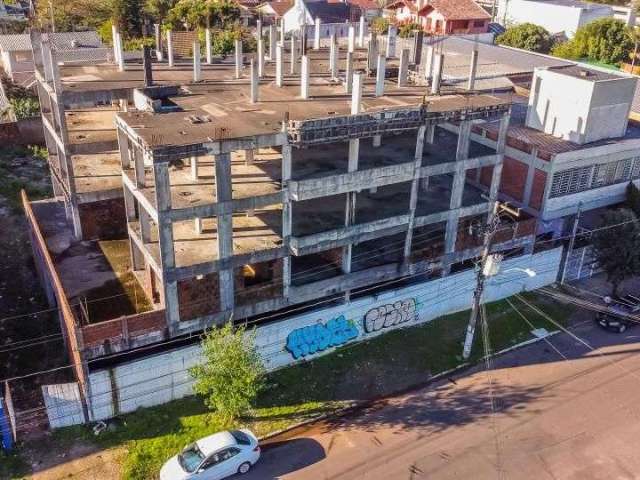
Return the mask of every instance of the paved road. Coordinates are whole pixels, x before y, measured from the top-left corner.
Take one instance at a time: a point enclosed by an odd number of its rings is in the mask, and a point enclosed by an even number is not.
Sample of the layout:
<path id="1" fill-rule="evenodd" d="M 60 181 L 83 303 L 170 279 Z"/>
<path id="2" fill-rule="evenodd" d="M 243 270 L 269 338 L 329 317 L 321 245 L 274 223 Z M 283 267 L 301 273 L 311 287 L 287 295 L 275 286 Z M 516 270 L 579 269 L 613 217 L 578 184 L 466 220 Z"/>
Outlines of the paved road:
<path id="1" fill-rule="evenodd" d="M 565 360 L 548 344 L 541 342 L 495 359 L 491 374 L 475 370 L 378 404 L 364 411 L 327 423 L 321 423 L 265 446 L 263 461 L 245 479 L 345 480 L 494 479 L 528 479 L 607 480 L 640 479 L 640 326 L 621 336 L 602 331 L 589 322 L 573 329 L 577 335 L 596 347 L 596 354 L 564 333 L 549 340 L 569 360 Z M 492 397 L 497 413 L 493 415 Z"/>

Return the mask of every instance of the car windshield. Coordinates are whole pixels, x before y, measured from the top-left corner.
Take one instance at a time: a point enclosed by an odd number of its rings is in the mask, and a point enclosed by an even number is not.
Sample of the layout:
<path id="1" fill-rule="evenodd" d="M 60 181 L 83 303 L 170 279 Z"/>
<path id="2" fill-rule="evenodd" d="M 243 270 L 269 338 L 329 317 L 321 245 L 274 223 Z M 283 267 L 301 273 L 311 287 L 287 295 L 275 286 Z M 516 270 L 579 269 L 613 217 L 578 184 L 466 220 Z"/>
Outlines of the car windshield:
<path id="1" fill-rule="evenodd" d="M 230 432 L 238 444 L 243 445 L 250 445 L 251 443 L 251 439 L 244 433 L 240 431 L 234 430 Z"/>
<path id="2" fill-rule="evenodd" d="M 203 454 L 198 447 L 196 443 L 194 443 L 187 446 L 178 456 L 178 460 L 181 466 L 186 472 L 191 473 L 195 471 L 201 463 L 204 458 Z"/>

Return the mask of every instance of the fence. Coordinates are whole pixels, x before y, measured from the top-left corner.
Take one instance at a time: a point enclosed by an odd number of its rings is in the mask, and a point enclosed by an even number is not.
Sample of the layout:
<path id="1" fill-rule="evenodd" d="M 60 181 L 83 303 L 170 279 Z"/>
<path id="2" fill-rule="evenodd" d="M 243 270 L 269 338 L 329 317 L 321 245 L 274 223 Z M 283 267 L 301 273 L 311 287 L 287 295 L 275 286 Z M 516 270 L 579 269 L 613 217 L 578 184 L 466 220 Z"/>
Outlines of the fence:
<path id="1" fill-rule="evenodd" d="M 592 246 L 587 246 L 575 249 L 568 253 L 566 265 L 565 281 L 569 282 L 586 278 L 590 278 L 595 275 L 602 272 L 602 270 L 598 265 Z"/>
<path id="2" fill-rule="evenodd" d="M 325 354 L 346 343 L 364 341 L 389 331 L 429 321 L 444 315 L 469 308 L 475 283 L 475 271 L 469 270 L 461 273 L 359 299 L 350 303 L 300 315 L 256 328 L 256 344 L 267 369 L 272 370 Z M 89 376 L 90 395 L 89 414 L 91 420 L 99 420 L 134 411 L 138 408 L 162 404 L 192 394 L 193 381 L 188 369 L 201 360 L 200 345 L 192 345 L 127 363 L 112 368 L 92 372 Z M 485 301 L 495 301 L 525 290 L 535 289 L 553 283 L 557 277 L 562 248 L 550 250 L 504 261 L 502 273 L 488 282 L 485 291 Z M 73 387 L 63 386 L 62 390 L 48 387 L 50 392 L 63 392 L 47 411 L 52 425 L 82 422 L 80 400 L 74 398 Z M 529 268 L 537 272 L 531 279 L 520 270 Z"/>

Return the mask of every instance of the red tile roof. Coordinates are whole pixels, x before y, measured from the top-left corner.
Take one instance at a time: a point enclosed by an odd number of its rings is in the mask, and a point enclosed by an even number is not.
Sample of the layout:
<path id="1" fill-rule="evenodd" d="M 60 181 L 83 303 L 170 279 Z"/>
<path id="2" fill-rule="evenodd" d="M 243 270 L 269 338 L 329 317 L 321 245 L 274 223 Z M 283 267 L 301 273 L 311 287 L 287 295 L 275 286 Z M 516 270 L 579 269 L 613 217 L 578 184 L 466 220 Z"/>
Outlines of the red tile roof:
<path id="1" fill-rule="evenodd" d="M 269 5 L 274 11 L 278 17 L 282 17 L 288 10 L 292 8 L 294 4 L 293 1 L 273 1 L 269 2 L 266 2 L 259 6 Z"/>
<path id="2" fill-rule="evenodd" d="M 454 20 L 483 19 L 491 19 L 491 16 L 480 6 L 473 0 L 430 0 L 428 4 L 423 7 L 420 11 L 420 13 L 427 13 L 431 9 L 438 11 L 447 21 Z"/>

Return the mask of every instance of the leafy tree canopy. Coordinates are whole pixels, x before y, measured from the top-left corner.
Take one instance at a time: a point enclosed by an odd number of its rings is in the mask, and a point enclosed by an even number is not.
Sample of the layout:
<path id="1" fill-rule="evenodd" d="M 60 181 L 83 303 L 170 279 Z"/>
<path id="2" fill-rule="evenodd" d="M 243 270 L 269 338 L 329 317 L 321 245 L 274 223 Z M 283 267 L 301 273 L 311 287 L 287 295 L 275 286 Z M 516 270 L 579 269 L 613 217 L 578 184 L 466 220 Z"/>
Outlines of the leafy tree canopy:
<path id="1" fill-rule="evenodd" d="M 601 226 L 611 228 L 604 228 L 594 232 L 592 238 L 593 247 L 599 264 L 605 271 L 608 279 L 612 284 L 615 295 L 620 284 L 625 279 L 640 273 L 640 228 L 633 212 L 627 209 L 620 209 L 606 212 L 602 217 Z"/>
<path id="2" fill-rule="evenodd" d="M 548 31 L 542 27 L 531 23 L 522 23 L 509 28 L 502 34 L 497 37 L 496 41 L 498 44 L 527 50 L 540 53 L 548 53 L 553 46 L 554 40 Z"/>
<path id="3" fill-rule="evenodd" d="M 180 29 L 193 30 L 199 28 L 215 27 L 224 28 L 236 22 L 240 17 L 240 10 L 238 6 L 234 1 L 226 0 L 180 0 L 169 10 L 166 23 L 175 29 Z"/>
<path id="4" fill-rule="evenodd" d="M 628 59 L 634 45 L 630 28 L 624 22 L 611 18 L 602 18 L 589 23 L 578 29 L 573 39 L 567 42 L 559 44 L 552 50 L 552 54 L 563 58 L 576 59 L 585 58 L 589 60 L 611 64 L 617 64 Z"/>
<path id="5" fill-rule="evenodd" d="M 229 321 L 224 327 L 210 329 L 203 338 L 202 343 L 204 362 L 192 368 L 190 372 L 196 380 L 194 388 L 196 393 L 204 397 L 205 404 L 211 409 L 216 411 L 229 421 L 241 415 L 247 411 L 263 386 L 264 378 L 264 366 L 255 346 L 255 331 L 248 334 L 243 326 L 235 330 Z"/>

